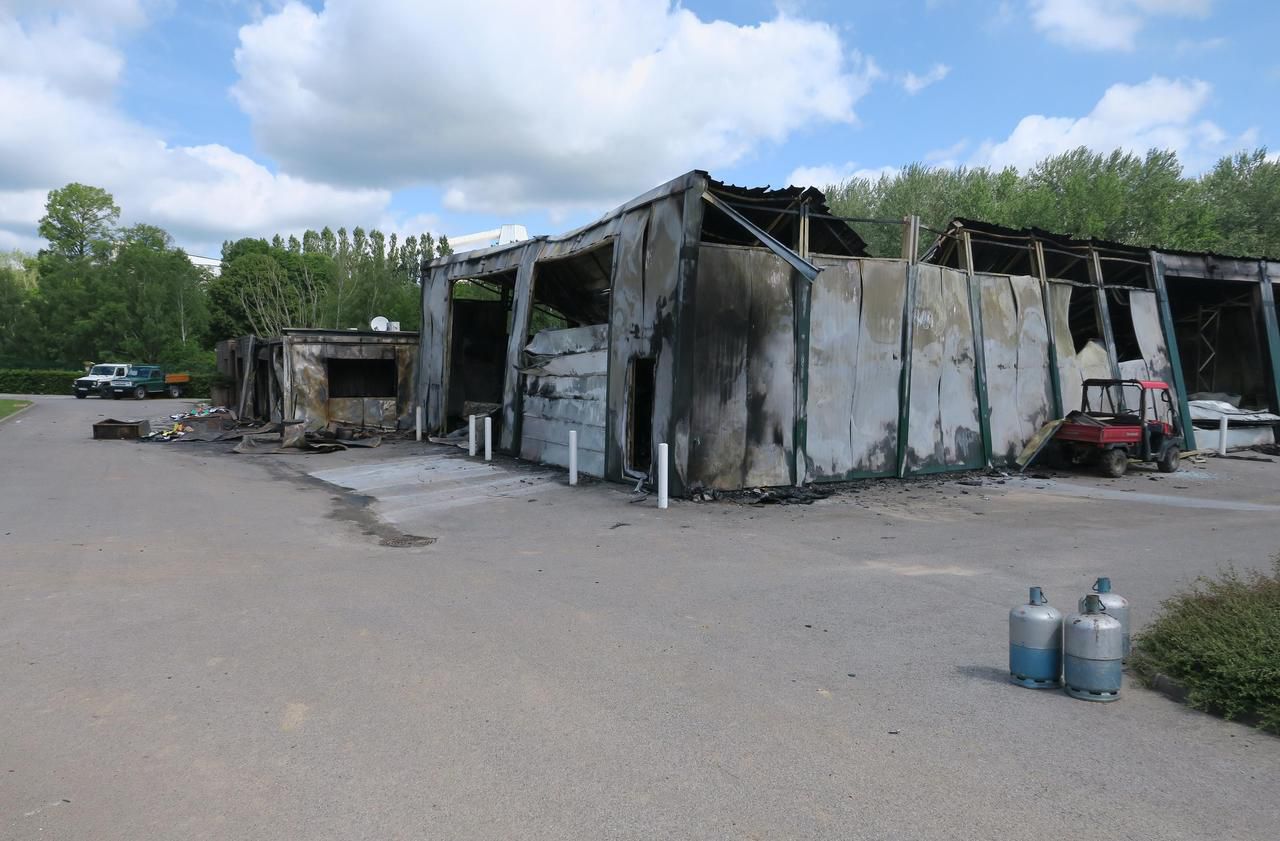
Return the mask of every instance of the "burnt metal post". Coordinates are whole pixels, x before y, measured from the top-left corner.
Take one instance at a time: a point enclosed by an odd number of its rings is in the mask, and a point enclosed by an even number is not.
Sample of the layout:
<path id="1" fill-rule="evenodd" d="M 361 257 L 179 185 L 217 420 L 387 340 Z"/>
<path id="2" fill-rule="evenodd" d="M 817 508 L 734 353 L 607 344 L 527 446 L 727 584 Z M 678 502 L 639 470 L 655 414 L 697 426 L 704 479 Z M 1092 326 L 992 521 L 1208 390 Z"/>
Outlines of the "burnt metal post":
<path id="1" fill-rule="evenodd" d="M 987 384 L 984 339 L 979 282 L 974 276 L 971 234 L 966 230 L 962 230 L 960 255 L 966 276 L 966 282 L 971 314 L 971 329 L 974 346 L 975 372 L 975 387 L 979 413 L 979 425 L 982 442 L 984 467 L 990 467 L 992 463 L 992 439 L 990 423 L 990 410 Z"/>
<path id="2" fill-rule="evenodd" d="M 797 272 L 793 272 L 793 324 L 795 376 L 792 479 L 795 486 L 803 485 L 807 477 L 807 405 L 809 381 L 809 352 L 811 325 L 812 283 Z M 809 261 L 810 219 L 810 207 L 807 200 L 800 205 L 799 228 L 797 249 L 800 257 Z"/>
<path id="3" fill-rule="evenodd" d="M 1170 362 L 1172 385 L 1178 400 L 1180 421 L 1185 449 L 1193 451 L 1196 447 L 1195 436 L 1191 421 L 1187 391 L 1177 339 L 1168 296 L 1164 264 L 1157 252 L 1151 250 L 1150 255 L 1152 284 L 1157 298 L 1157 305 Z"/>
<path id="4" fill-rule="evenodd" d="M 1043 243 L 1037 238 L 1031 245 L 1033 259 L 1040 284 L 1042 303 L 1042 310 L 1045 318 L 1054 418 L 1064 417 L 1064 408 L 1057 351 L 1056 338 L 1051 301 L 1052 297 L 1048 279 Z"/>
<path id="5" fill-rule="evenodd" d="M 1089 245 L 1087 263 L 1090 280 L 1095 286 L 1095 296 L 1097 321 L 1103 336 L 1110 363 L 1113 378 L 1120 379 L 1119 361 L 1100 260 L 1096 250 Z"/>
<path id="6" fill-rule="evenodd" d="M 919 267 L 912 259 L 907 265 L 906 290 L 904 302 L 901 359 L 902 365 L 899 384 L 899 409 L 897 433 L 897 477 L 902 478 L 906 476 L 907 443 L 909 428 L 912 353 L 914 333 L 914 318 Z"/>
<path id="7" fill-rule="evenodd" d="M 1272 410 L 1280 410 L 1280 328 L 1274 289 L 1269 273 L 1267 260 L 1259 260 L 1259 292 L 1263 323 L 1266 335 L 1268 355 L 1271 369 L 1272 406 Z"/>

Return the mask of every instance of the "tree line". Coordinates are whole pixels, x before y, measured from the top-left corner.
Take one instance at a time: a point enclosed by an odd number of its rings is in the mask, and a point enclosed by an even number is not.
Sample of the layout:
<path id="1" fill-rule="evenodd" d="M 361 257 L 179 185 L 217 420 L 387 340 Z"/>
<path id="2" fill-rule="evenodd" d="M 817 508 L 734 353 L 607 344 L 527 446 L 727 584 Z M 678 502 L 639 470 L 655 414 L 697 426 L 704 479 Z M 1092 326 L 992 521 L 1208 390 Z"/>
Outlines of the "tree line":
<path id="1" fill-rule="evenodd" d="M 836 216 L 898 220 L 907 215 L 920 215 L 923 224 L 941 231 L 956 216 L 1017 228 L 1037 227 L 1048 231 L 1145 247 L 1214 252 L 1231 256 L 1280 257 L 1280 158 L 1269 157 L 1265 148 L 1224 157 L 1199 177 L 1188 177 L 1175 152 L 1155 149 L 1141 156 L 1120 151 L 1102 154 L 1081 148 L 1044 159 L 1028 170 L 975 168 L 936 168 L 917 163 L 877 178 L 853 178 L 826 188 L 827 202 Z M 874 256 L 898 256 L 901 252 L 900 226 L 854 223 Z"/>
<path id="2" fill-rule="evenodd" d="M 416 330 L 420 319 L 419 267 L 422 260 L 451 253 L 447 238 L 426 233 L 401 240 L 364 228 L 309 230 L 299 237 L 247 238 L 224 242 L 218 273 L 195 265 L 163 229 L 146 223 L 120 227 L 121 210 L 109 193 L 98 187 L 74 183 L 50 192 L 38 232 L 49 243 L 34 256 L 15 251 L 0 255 L 0 368 L 78 368 L 89 362 L 112 360 L 158 363 L 177 370 L 212 371 L 215 342 L 248 333 L 276 336 L 283 327 L 366 328 L 374 315 L 384 315 L 406 330 Z"/>
<path id="3" fill-rule="evenodd" d="M 148 362 L 198 371 L 212 369 L 213 343 L 244 334 L 275 335 L 284 327 L 364 328 L 374 315 L 383 315 L 408 330 L 418 330 L 420 317 L 420 261 L 451 252 L 446 238 L 425 233 L 403 239 L 359 227 L 307 231 L 300 237 L 247 238 L 223 243 L 218 274 L 195 266 L 164 230 L 146 223 L 120 227 L 120 209 L 105 189 L 74 183 L 50 192 L 38 232 L 49 244 L 37 254 L 0 253 L 0 367 L 75 367 L 107 359 Z M 956 216 L 1130 244 L 1243 256 L 1280 256 L 1280 161 L 1260 149 L 1224 157 L 1199 177 L 1189 177 L 1172 151 L 1094 153 L 1082 148 L 1043 160 L 1029 169 L 939 168 L 916 163 L 875 179 L 855 178 L 826 188 L 829 206 L 839 216 L 896 220 L 913 213 L 938 230 Z M 853 223 L 876 257 L 900 254 L 900 226 Z M 484 290 L 457 290 L 474 298 Z"/>

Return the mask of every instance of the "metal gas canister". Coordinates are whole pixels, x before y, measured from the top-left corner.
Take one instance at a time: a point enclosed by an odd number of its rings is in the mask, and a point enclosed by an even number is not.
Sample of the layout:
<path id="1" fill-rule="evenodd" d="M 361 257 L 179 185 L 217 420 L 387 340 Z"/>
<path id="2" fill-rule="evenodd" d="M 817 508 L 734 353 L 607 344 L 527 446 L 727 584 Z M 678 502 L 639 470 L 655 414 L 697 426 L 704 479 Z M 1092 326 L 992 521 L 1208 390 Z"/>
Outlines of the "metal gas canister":
<path id="1" fill-rule="evenodd" d="M 1123 633 L 1121 622 L 1107 614 L 1099 594 L 1089 594 L 1084 598 L 1084 612 L 1067 617 L 1063 634 L 1063 680 L 1067 694 L 1080 699 L 1103 702 L 1118 700 L 1122 681 Z"/>
<path id="2" fill-rule="evenodd" d="M 1127 599 L 1116 593 L 1112 592 L 1110 577 L 1098 577 L 1092 589 L 1101 600 L 1106 614 L 1119 621 L 1122 627 L 1123 647 L 1123 659 L 1127 660 L 1130 652 L 1131 644 L 1130 617 L 1130 605 Z M 1084 613 L 1086 596 L 1079 600 L 1079 613 Z"/>
<path id="3" fill-rule="evenodd" d="M 1047 603 L 1041 587 L 1034 586 L 1030 588 L 1028 603 L 1015 606 L 1009 613 L 1009 669 L 1011 682 L 1025 687 L 1038 689 L 1053 688 L 1059 686 L 1062 664 L 1062 614 Z"/>

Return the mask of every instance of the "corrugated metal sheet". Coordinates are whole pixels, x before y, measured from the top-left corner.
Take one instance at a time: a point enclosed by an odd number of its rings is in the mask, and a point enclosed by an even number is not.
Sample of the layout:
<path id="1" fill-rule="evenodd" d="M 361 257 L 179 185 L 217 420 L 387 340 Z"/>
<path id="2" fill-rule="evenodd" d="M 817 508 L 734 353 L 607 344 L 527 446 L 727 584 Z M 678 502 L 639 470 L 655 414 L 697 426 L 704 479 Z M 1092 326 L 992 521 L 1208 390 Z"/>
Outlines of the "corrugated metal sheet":
<path id="1" fill-rule="evenodd" d="M 921 264 L 917 284 L 911 364 L 910 420 L 907 439 L 906 468 L 910 473 L 933 472 L 950 468 L 973 468 L 983 465 L 982 439 L 979 424 L 972 316 L 968 294 L 968 278 L 964 272 Z"/>
<path id="2" fill-rule="evenodd" d="M 694 366 L 699 373 L 699 388 L 692 399 L 688 481 L 719 489 L 790 484 L 794 417 L 794 351 L 791 268 L 768 250 L 704 244 L 699 247 L 697 329 Z"/>
<path id="3" fill-rule="evenodd" d="M 578 431 L 578 469 L 585 475 L 603 476 L 605 465 L 605 401 L 607 378 L 607 331 L 602 324 L 579 328 L 540 331 L 526 348 L 532 366 L 521 369 L 524 379 L 520 457 L 535 461 L 567 467 L 569 431 Z"/>
<path id="4" fill-rule="evenodd" d="M 1060 394 L 1064 415 L 1081 407 L 1081 388 L 1084 380 L 1091 378 L 1110 378 L 1112 374 L 1109 356 L 1105 347 L 1098 342 L 1090 340 L 1077 354 L 1070 327 L 1070 304 L 1073 294 L 1095 294 L 1092 289 L 1079 288 L 1070 284 L 1049 282 L 1050 311 L 1054 326 L 1054 333 L 1059 370 Z"/>
<path id="5" fill-rule="evenodd" d="M 896 466 L 903 315 L 907 275 L 905 262 L 818 256 L 812 262 L 824 269 L 813 286 L 809 363 L 807 458 L 809 476 L 818 480 L 834 480 L 866 476 L 892 475 Z"/>
<path id="6" fill-rule="evenodd" d="M 1039 280 L 1033 277 L 975 274 L 980 293 L 993 462 L 1000 464 L 1012 463 L 1025 444 L 1053 414 L 1053 400 L 1047 327 Z"/>
<path id="7" fill-rule="evenodd" d="M 1168 350 L 1161 324 L 1155 292 L 1136 290 L 1130 290 L 1128 294 L 1130 315 L 1139 346 L 1150 377 L 1172 385 L 1173 379 Z"/>

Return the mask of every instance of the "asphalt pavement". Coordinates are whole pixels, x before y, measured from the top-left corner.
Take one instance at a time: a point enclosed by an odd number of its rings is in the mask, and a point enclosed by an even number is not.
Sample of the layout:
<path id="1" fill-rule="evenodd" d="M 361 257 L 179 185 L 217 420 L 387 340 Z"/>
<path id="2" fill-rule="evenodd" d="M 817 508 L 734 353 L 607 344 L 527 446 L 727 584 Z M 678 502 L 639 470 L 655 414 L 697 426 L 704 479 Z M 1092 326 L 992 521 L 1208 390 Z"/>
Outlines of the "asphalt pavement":
<path id="1" fill-rule="evenodd" d="M 1045 834 L 1124 839 L 1276 839 L 1280 820 L 1280 739 L 1188 709 L 1129 681 L 1119 703 L 1096 705 L 1007 683 L 1007 612 L 1036 583 L 1065 611 L 1099 574 L 1110 575 L 1142 627 L 1165 596 L 1225 563 L 1263 569 L 1280 548 L 1280 463 L 1211 460 L 1168 477 L 1140 469 L 1117 481 L 1084 476 L 870 483 L 807 507 L 675 502 L 667 512 L 609 483 L 567 488 L 562 476 L 499 461 L 493 472 L 473 470 L 459 451 L 407 441 L 326 456 L 239 456 L 215 445 L 90 440 L 90 424 L 104 415 L 164 416 L 182 401 L 110 402 L 48 397 L 0 429 L 0 839 L 47 839 L 1019 839 Z"/>

